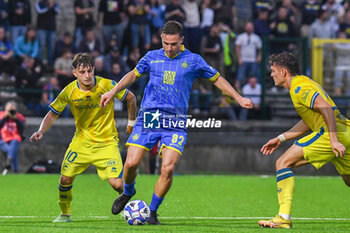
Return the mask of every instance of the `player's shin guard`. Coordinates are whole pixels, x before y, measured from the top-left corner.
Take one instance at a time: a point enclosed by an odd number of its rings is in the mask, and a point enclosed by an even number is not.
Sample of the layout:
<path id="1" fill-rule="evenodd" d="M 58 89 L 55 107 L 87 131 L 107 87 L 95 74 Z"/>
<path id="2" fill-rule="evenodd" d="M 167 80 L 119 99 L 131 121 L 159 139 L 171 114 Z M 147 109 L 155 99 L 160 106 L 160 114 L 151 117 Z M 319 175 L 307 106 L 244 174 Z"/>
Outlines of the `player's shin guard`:
<path id="1" fill-rule="evenodd" d="M 150 206 L 150 210 L 156 212 L 163 201 L 164 200 L 164 196 L 163 198 L 158 197 L 157 195 L 153 193 L 152 200 Z"/>
<path id="2" fill-rule="evenodd" d="M 295 185 L 294 175 L 292 170 L 288 168 L 283 168 L 285 169 L 281 169 L 276 172 L 277 177 L 278 197 L 280 207 L 279 211 L 279 215 L 287 219 L 289 218 L 290 220 L 291 211 L 293 196 Z"/>
<path id="3" fill-rule="evenodd" d="M 61 211 L 63 215 L 70 215 L 71 210 L 70 205 L 72 198 L 72 185 L 65 185 L 59 184 L 58 188 L 59 190 L 59 204 Z"/>

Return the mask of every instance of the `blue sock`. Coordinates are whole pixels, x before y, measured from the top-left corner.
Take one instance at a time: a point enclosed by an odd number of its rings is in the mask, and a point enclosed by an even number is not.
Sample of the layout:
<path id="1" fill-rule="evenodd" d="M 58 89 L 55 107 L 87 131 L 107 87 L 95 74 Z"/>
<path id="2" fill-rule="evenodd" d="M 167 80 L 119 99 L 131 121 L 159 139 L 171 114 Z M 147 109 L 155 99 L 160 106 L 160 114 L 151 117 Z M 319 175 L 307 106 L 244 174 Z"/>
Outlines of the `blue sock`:
<path id="1" fill-rule="evenodd" d="M 129 185 L 130 184 L 125 184 L 124 182 L 124 194 L 128 196 L 133 196 L 135 192 L 135 184 L 137 182 L 133 182 L 135 183 Z"/>
<path id="2" fill-rule="evenodd" d="M 153 192 L 152 200 L 150 206 L 150 210 L 156 212 L 161 204 L 163 202 L 164 198 L 161 198 L 156 195 Z"/>

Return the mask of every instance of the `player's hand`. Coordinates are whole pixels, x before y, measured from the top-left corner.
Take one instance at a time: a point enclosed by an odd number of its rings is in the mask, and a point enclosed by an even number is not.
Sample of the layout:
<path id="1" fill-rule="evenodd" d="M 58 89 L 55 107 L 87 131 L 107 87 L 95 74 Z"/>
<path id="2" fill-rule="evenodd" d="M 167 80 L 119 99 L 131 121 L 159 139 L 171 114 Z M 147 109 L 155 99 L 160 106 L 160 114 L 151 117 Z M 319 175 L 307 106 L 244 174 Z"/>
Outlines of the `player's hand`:
<path id="1" fill-rule="evenodd" d="M 253 104 L 251 100 L 251 99 L 243 97 L 239 100 L 239 102 L 240 106 L 247 109 L 251 109 L 253 108 Z"/>
<path id="2" fill-rule="evenodd" d="M 264 145 L 262 147 L 260 151 L 264 154 L 262 155 L 268 155 L 272 153 L 278 148 L 281 143 L 280 139 L 277 137 L 274 138 L 270 140 Z"/>
<path id="3" fill-rule="evenodd" d="M 133 130 L 133 126 L 127 125 L 126 133 L 127 132 L 129 134 L 131 134 Z"/>
<path id="4" fill-rule="evenodd" d="M 34 132 L 30 138 L 30 142 L 38 141 L 42 139 L 43 135 L 43 132 L 41 131 L 36 131 L 38 132 Z"/>
<path id="5" fill-rule="evenodd" d="M 343 144 L 338 141 L 331 143 L 331 145 L 332 149 L 336 156 L 337 157 L 343 157 L 345 154 L 345 150 L 346 150 Z"/>
<path id="6" fill-rule="evenodd" d="M 108 103 L 109 103 L 112 98 L 113 98 L 114 94 L 113 90 L 111 90 L 105 93 L 106 94 L 101 95 L 101 98 L 99 107 L 103 107 L 105 108 Z"/>

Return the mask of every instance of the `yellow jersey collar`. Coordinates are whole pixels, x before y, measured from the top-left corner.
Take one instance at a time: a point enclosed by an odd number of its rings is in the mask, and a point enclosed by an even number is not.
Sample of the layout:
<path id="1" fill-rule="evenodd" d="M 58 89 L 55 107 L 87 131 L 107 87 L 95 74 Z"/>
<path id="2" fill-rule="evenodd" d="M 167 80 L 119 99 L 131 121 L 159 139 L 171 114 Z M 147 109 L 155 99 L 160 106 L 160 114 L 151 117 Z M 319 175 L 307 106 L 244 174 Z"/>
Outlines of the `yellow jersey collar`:
<path id="1" fill-rule="evenodd" d="M 167 57 L 172 59 L 178 56 L 181 52 L 185 51 L 185 47 L 182 43 L 182 45 L 180 45 L 180 50 L 176 55 L 172 57 L 168 57 L 168 56 L 165 52 L 164 50 L 164 53 Z"/>

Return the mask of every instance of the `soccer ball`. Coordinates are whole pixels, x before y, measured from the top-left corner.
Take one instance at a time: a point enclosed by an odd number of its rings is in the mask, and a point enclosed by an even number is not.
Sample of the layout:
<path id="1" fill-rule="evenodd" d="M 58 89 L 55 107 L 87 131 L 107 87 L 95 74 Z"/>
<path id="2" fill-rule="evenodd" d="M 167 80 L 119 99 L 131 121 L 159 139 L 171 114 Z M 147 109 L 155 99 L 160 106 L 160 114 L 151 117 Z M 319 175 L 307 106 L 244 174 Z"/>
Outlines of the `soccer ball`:
<path id="1" fill-rule="evenodd" d="M 142 225 L 146 223 L 150 218 L 150 209 L 146 202 L 145 202 L 141 200 L 133 200 L 126 205 L 124 209 L 124 218 L 126 222 L 130 225 Z"/>

